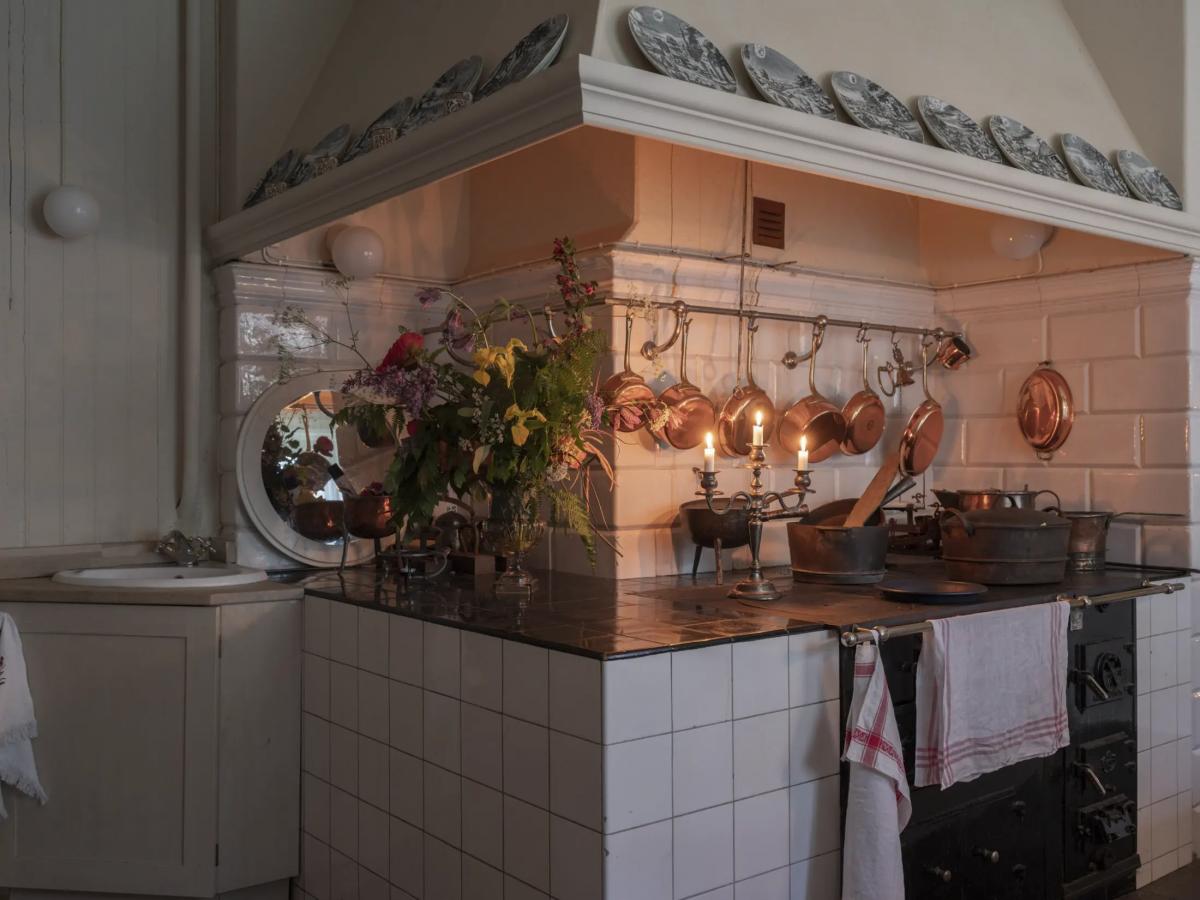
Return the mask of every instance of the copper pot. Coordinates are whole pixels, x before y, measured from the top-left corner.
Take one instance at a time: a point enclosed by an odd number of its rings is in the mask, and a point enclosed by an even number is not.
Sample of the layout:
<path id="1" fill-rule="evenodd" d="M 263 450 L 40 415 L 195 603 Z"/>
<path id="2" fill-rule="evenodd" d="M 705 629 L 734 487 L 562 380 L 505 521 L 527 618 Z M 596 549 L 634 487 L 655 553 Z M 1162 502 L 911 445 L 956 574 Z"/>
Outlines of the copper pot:
<path id="1" fill-rule="evenodd" d="M 1060 514 L 1070 521 L 1071 529 L 1068 547 L 1068 571 L 1080 573 L 1106 571 L 1106 538 L 1112 521 L 1119 517 L 1182 518 L 1177 514 L 1169 514 L 1138 512 L 1108 512 L 1063 510 Z"/>
<path id="2" fill-rule="evenodd" d="M 868 373 L 869 339 L 863 329 L 858 338 L 863 348 L 863 389 L 851 397 L 842 412 L 845 423 L 845 436 L 839 447 L 845 455 L 856 455 L 866 453 L 876 446 L 883 434 L 886 418 L 886 411 L 877 393 L 871 388 Z"/>
<path id="3" fill-rule="evenodd" d="M 1043 362 L 1024 382 L 1020 391 L 1017 414 L 1019 426 L 1026 441 L 1034 450 L 1039 459 L 1048 460 L 1064 444 L 1072 429 L 1075 416 L 1072 393 L 1066 378 Z"/>
<path id="4" fill-rule="evenodd" d="M 836 454 L 846 435 L 846 419 L 841 409 L 821 395 L 815 385 L 815 366 L 817 355 L 822 344 L 826 325 L 825 317 L 820 317 L 814 325 L 811 350 L 808 356 L 809 368 L 809 395 L 792 404 L 783 414 L 779 427 L 779 440 L 783 448 L 794 454 L 801 449 L 802 440 L 808 452 L 810 465 L 821 462 Z"/>
<path id="5" fill-rule="evenodd" d="M 931 396 L 928 389 L 928 355 L 922 352 L 922 385 L 925 399 L 911 414 L 900 443 L 900 472 L 908 476 L 921 474 L 931 465 L 937 453 L 944 430 L 944 418 L 941 406 Z"/>
<path id="6" fill-rule="evenodd" d="M 1044 493 L 1054 497 L 1056 509 L 1061 507 L 1061 500 L 1054 490 L 1031 490 L 1027 487 L 1023 490 L 1013 490 L 1009 491 L 992 488 L 979 490 L 935 490 L 935 494 L 946 509 L 955 509 L 963 511 L 982 509 L 1004 508 L 1033 509 L 1036 505 L 1036 498 Z"/>
<path id="7" fill-rule="evenodd" d="M 854 527 L 831 525 L 812 525 L 792 521 L 786 525 L 793 577 L 795 581 L 830 584 L 870 584 L 882 580 L 886 573 L 885 563 L 890 529 L 886 525 Z"/>
<path id="8" fill-rule="evenodd" d="M 371 539 L 379 539 L 393 535 L 396 529 L 392 522 L 393 512 L 392 497 L 385 495 L 365 495 L 363 496 L 349 496 L 344 499 L 344 513 L 346 530 L 355 537 Z"/>
<path id="9" fill-rule="evenodd" d="M 292 527 L 304 537 L 319 541 L 328 541 L 343 538 L 344 501 L 333 501 L 319 500 L 313 502 L 300 504 L 293 507 L 290 517 Z"/>
<path id="10" fill-rule="evenodd" d="M 601 388 L 601 393 L 607 405 L 616 412 L 613 426 L 616 431 L 623 432 L 638 431 L 645 423 L 647 406 L 655 401 L 655 396 L 640 374 L 635 373 L 630 367 L 630 343 L 633 324 L 633 317 L 627 313 L 625 327 L 624 368 L 605 381 Z"/>
<path id="11" fill-rule="evenodd" d="M 960 336 L 952 335 L 944 339 L 937 349 L 935 356 L 935 360 L 948 370 L 957 370 L 972 358 L 972 351 L 965 339 Z"/>
<path id="12" fill-rule="evenodd" d="M 753 373 L 754 340 L 758 327 L 752 316 L 747 323 L 747 344 L 746 385 L 739 384 L 723 406 L 717 424 L 718 444 L 723 455 L 730 456 L 747 456 L 750 451 L 754 424 L 761 415 L 764 442 L 769 442 L 775 427 L 775 408 L 767 394 L 755 383 Z"/>
<path id="13" fill-rule="evenodd" d="M 1023 509 L 989 509 L 970 512 L 950 511 L 941 521 L 942 552 L 948 579 L 992 585 L 1057 583 L 1065 579 L 1071 523 L 1054 512 Z"/>
<path id="14" fill-rule="evenodd" d="M 678 450 L 692 449 L 701 443 L 706 433 L 711 433 L 715 426 L 717 415 L 714 404 L 699 388 L 689 382 L 686 372 L 687 345 L 690 322 L 685 308 L 680 314 L 680 362 L 679 381 L 665 390 L 658 399 L 666 408 L 665 424 L 659 429 L 651 429 L 653 435 Z"/>

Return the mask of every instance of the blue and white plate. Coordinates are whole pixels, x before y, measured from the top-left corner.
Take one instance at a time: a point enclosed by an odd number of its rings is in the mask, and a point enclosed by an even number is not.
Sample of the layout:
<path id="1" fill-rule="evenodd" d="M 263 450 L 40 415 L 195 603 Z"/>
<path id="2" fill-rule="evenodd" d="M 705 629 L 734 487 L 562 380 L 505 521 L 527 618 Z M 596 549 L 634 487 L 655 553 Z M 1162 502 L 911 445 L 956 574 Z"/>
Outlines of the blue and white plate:
<path id="1" fill-rule="evenodd" d="M 868 129 L 915 142 L 925 143 L 921 127 L 905 104 L 877 83 L 853 72 L 839 71 L 831 75 L 831 84 L 835 97 L 846 113 L 855 124 Z"/>
<path id="2" fill-rule="evenodd" d="M 1065 181 L 1070 181 L 1070 175 L 1066 165 L 1047 142 L 1018 120 L 1002 115 L 991 115 L 988 120 L 988 129 L 1000 150 L 1012 165 L 1028 172 Z"/>
<path id="3" fill-rule="evenodd" d="M 473 56 L 460 61 L 444 72 L 420 98 L 401 128 L 401 134 L 407 134 L 462 107 L 453 102 L 456 97 L 459 101 L 465 95 L 468 103 L 479 82 L 482 72 L 482 59 L 478 56 Z"/>
<path id="4" fill-rule="evenodd" d="M 564 42 L 569 23 L 569 17 L 563 13 L 543 21 L 521 39 L 510 52 L 506 55 L 474 94 L 476 100 L 484 98 L 510 84 L 518 82 L 539 72 L 551 65 L 558 55 Z"/>
<path id="5" fill-rule="evenodd" d="M 1140 200 L 1175 210 L 1183 210 L 1183 204 L 1177 191 L 1165 174 L 1142 155 L 1130 150 L 1122 150 L 1117 152 L 1117 166 L 1133 194 Z"/>
<path id="6" fill-rule="evenodd" d="M 412 97 L 406 97 L 391 106 L 370 125 L 356 141 L 352 142 L 342 160 L 343 164 L 361 155 L 395 140 L 401 134 L 401 127 L 415 105 Z"/>
<path id="7" fill-rule="evenodd" d="M 351 133 L 349 124 L 342 124 L 331 131 L 306 154 L 300 162 L 290 180 L 290 186 L 295 187 L 337 167 L 340 159 L 346 150 L 350 140 Z"/>
<path id="8" fill-rule="evenodd" d="M 975 158 L 1000 164 L 1004 164 L 1004 158 L 993 141 L 973 119 L 954 105 L 935 97 L 924 95 L 917 99 L 918 111 L 923 122 L 937 143 L 945 149 Z"/>
<path id="9" fill-rule="evenodd" d="M 780 106 L 829 119 L 836 119 L 836 110 L 833 103 L 816 81 L 794 62 L 782 54 L 763 44 L 747 43 L 741 48 L 741 60 L 754 86 L 765 99 Z"/>
<path id="10" fill-rule="evenodd" d="M 300 158 L 299 152 L 291 148 L 278 158 L 260 179 L 243 204 L 243 208 L 247 208 L 278 194 L 287 189 L 291 175 Z"/>
<path id="11" fill-rule="evenodd" d="M 1129 190 L 1117 171 L 1103 154 L 1088 141 L 1072 133 L 1064 133 L 1061 137 L 1063 154 L 1068 165 L 1075 176 L 1083 185 L 1099 190 L 1125 197 L 1130 197 Z"/>
<path id="12" fill-rule="evenodd" d="M 641 6 L 631 9 L 628 15 L 628 24 L 632 35 L 639 48 L 654 68 L 669 77 L 714 89 L 732 93 L 736 91 L 736 81 L 732 68 L 716 46 L 695 27 L 670 13 L 657 7 Z"/>

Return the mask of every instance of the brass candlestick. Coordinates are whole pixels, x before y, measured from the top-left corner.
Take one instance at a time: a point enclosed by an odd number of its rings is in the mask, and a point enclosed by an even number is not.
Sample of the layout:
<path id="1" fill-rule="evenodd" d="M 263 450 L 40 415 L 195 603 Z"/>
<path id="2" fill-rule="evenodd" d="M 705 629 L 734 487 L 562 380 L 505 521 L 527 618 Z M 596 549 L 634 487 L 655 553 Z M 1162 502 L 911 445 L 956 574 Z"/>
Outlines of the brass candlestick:
<path id="1" fill-rule="evenodd" d="M 749 546 L 753 555 L 749 576 L 736 584 L 729 596 L 736 599 L 755 600 L 777 600 L 783 595 L 763 573 L 760 552 L 763 526 L 765 522 L 777 519 L 798 518 L 809 513 L 804 497 L 811 492 L 811 470 L 796 469 L 794 487 L 781 492 L 764 492 L 761 476 L 763 470 L 771 468 L 765 462 L 765 445 L 751 446 L 748 463 L 743 466 L 752 472 L 749 491 L 739 491 L 730 497 L 730 503 L 722 510 L 714 508 L 713 498 L 719 494 L 717 473 L 694 469 L 698 477 L 700 488 L 697 494 L 705 497 L 708 509 L 715 515 L 724 515 L 734 508 L 734 501 L 744 498 L 748 511 Z M 786 499 L 794 496 L 800 498 L 796 505 L 788 507 Z M 768 509 L 778 503 L 779 509 Z"/>

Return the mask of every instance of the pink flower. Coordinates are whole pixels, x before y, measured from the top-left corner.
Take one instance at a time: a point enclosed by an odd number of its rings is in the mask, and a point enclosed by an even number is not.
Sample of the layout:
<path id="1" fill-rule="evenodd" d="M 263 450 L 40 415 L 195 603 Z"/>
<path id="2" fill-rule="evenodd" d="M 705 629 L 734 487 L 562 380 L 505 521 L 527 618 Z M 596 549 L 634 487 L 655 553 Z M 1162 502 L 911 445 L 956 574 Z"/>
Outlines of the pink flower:
<path id="1" fill-rule="evenodd" d="M 436 287 L 425 287 L 417 292 L 416 297 L 422 308 L 426 308 L 438 301 L 441 296 L 441 289 Z"/>
<path id="2" fill-rule="evenodd" d="M 331 456 L 334 451 L 334 446 L 332 440 L 327 436 L 320 436 L 314 441 L 313 448 L 317 453 L 326 456 Z"/>
<path id="3" fill-rule="evenodd" d="M 424 345 L 424 338 L 419 332 L 407 331 L 401 334 L 393 344 L 375 371 L 382 372 L 389 368 L 405 366 L 411 362 L 414 353 L 423 349 Z"/>

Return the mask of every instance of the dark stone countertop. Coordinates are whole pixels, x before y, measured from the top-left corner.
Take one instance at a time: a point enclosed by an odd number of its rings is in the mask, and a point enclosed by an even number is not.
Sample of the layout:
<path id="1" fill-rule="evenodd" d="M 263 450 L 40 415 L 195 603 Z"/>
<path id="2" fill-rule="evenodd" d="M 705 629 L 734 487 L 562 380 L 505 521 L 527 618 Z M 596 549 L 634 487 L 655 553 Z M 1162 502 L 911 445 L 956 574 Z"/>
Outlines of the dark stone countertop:
<path id="1" fill-rule="evenodd" d="M 854 625 L 901 625 L 933 618 L 988 611 L 1053 600 L 1057 595 L 1098 594 L 1135 588 L 1147 579 L 1160 580 L 1183 574 L 1166 570 L 1110 569 L 1106 574 L 1070 576 L 1057 585 L 993 587 L 972 602 L 939 605 L 896 602 L 882 598 L 873 586 L 838 586 L 794 583 L 786 567 L 768 571 L 785 596 L 770 603 L 732 600 L 725 595 L 739 574 L 727 575 L 724 587 L 715 584 L 714 575 L 688 575 L 622 580 L 548 572 L 538 573 L 539 584 L 527 602 L 494 596 L 490 580 L 448 575 L 431 580 L 395 580 L 370 566 L 308 576 L 301 581 L 306 591 L 316 596 L 598 658 L 644 654 L 709 644 L 828 629 L 838 632 Z M 943 569 L 940 561 L 922 557 L 889 557 L 889 574 L 939 578 Z"/>

